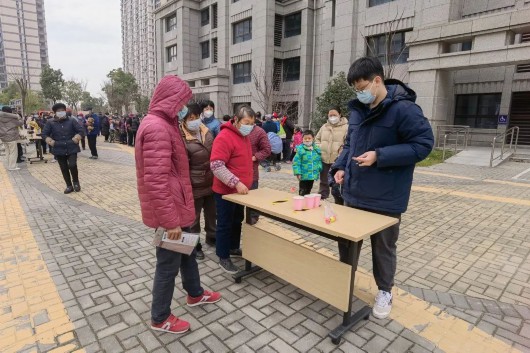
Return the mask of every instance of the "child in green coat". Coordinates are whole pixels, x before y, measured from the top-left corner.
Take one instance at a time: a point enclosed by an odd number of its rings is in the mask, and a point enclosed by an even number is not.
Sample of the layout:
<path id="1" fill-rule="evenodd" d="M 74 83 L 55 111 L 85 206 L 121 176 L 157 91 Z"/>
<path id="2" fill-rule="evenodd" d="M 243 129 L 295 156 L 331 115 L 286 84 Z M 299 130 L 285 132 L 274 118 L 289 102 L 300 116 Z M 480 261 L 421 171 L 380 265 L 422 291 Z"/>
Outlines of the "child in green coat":
<path id="1" fill-rule="evenodd" d="M 310 194 L 315 180 L 319 180 L 319 175 L 322 169 L 321 151 L 319 147 L 314 144 L 314 134 L 310 129 L 304 132 L 302 137 L 303 143 L 297 147 L 296 154 L 293 163 L 293 172 L 299 181 L 299 195 L 303 196 Z"/>

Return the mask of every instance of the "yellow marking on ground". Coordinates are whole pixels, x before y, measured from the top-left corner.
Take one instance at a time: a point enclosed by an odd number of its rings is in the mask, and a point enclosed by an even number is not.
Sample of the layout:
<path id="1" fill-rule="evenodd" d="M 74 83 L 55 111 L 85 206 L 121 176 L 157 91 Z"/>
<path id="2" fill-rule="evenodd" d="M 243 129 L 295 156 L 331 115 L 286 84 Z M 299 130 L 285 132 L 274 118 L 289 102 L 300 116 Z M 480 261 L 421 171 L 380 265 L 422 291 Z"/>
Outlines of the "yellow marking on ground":
<path id="1" fill-rule="evenodd" d="M 438 176 L 456 179 L 467 180 L 475 180 L 474 178 L 470 177 L 455 175 L 451 174 L 447 174 L 443 173 L 435 172 L 420 170 L 416 169 L 415 172 L 417 174 L 427 175 Z"/>
<path id="2" fill-rule="evenodd" d="M 516 182 L 505 181 L 501 180 L 485 179 L 484 182 L 505 185 L 521 187 L 525 187 L 530 188 L 530 183 Z"/>
<path id="3" fill-rule="evenodd" d="M 395 287 L 393 291 L 393 307 L 389 318 L 398 322 L 405 327 L 436 345 L 439 349 L 448 353 L 482 353 L 521 352 L 508 344 L 492 336 L 463 320 L 449 314 L 441 310 L 405 291 Z M 372 275 L 367 271 L 359 267 L 356 273 L 354 295 L 361 300 L 372 305 L 378 289 Z M 307 248 L 311 248 L 311 242 L 306 242 L 303 237 L 289 230 L 264 219 L 255 226 L 278 236 L 296 243 L 305 243 Z M 334 253 L 328 249 L 322 248 L 315 251 L 328 256 L 337 259 Z"/>
<path id="4" fill-rule="evenodd" d="M 19 351 L 26 346 L 38 343 L 61 346 L 74 339 L 74 326 L 70 320 L 60 297 L 44 262 L 30 227 L 4 167 L 0 163 L 0 202 L 0 260 L 0 271 L 4 276 L 0 278 L 0 288 L 7 290 L 0 294 L 0 352 L 6 353 Z M 72 350 L 76 349 L 75 345 L 71 343 L 66 347 L 74 346 Z"/>
<path id="5" fill-rule="evenodd" d="M 504 197 L 464 192 L 448 189 L 443 188 L 438 188 L 419 186 L 413 186 L 412 189 L 414 191 L 426 192 L 431 193 L 443 194 L 451 196 L 456 196 L 466 198 L 488 201 L 492 201 L 497 202 L 513 204 L 517 205 L 530 206 L 530 200 Z"/>

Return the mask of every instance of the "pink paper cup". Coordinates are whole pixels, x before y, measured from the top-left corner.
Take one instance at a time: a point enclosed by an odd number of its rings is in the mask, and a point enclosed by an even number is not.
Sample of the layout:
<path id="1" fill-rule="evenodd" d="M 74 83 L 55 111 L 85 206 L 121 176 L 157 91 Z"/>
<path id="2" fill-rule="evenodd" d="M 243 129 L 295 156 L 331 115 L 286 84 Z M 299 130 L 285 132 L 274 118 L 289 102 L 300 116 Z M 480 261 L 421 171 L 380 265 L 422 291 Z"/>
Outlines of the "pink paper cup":
<path id="1" fill-rule="evenodd" d="M 315 199 L 314 195 L 311 194 L 309 195 L 304 196 L 305 200 L 305 206 L 307 209 L 311 209 L 315 208 Z"/>
<path id="2" fill-rule="evenodd" d="M 295 211 L 299 211 L 303 210 L 305 201 L 304 197 L 300 196 L 294 196 L 293 199 L 293 208 Z"/>
<path id="3" fill-rule="evenodd" d="M 321 205 L 321 194 L 313 194 L 314 198 L 315 196 L 314 207 L 317 208 Z"/>

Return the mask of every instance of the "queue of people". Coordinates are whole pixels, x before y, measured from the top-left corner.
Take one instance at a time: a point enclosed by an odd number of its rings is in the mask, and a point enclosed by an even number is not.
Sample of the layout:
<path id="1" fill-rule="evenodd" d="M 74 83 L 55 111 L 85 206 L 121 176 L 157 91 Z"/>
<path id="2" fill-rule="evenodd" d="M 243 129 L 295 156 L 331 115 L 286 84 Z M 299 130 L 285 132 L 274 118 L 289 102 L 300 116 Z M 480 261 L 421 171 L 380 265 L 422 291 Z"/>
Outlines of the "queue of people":
<path id="1" fill-rule="evenodd" d="M 215 107 L 212 101 L 202 106 L 190 104 L 191 90 L 186 82 L 175 76 L 165 76 L 157 87 L 147 116 L 140 126 L 135 147 L 139 195 L 144 223 L 149 227 L 165 229 L 169 239 L 179 239 L 183 232 L 200 232 L 200 213 L 204 212 L 207 244 L 215 245 L 220 268 L 232 275 L 240 270 L 231 260 L 235 257 L 241 257 L 244 251 L 240 244 L 244 207 L 226 200 L 222 196 L 235 193 L 245 195 L 258 186 L 258 165 L 274 150 L 282 154 L 282 161 L 293 162 L 293 173 L 299 179 L 299 195 L 311 193 L 315 181 L 320 180 L 319 189 L 323 199 L 333 196 L 336 203 L 401 219 L 407 207 L 415 164 L 427 157 L 432 149 L 434 140 L 430 124 L 416 104 L 414 91 L 396 79 L 385 80 L 383 67 L 377 58 L 366 57 L 353 62 L 347 80 L 356 90 L 358 97 L 349 103 L 350 113 L 347 119 L 338 107 L 330 107 L 327 121 L 316 134 L 309 130 L 303 131 L 287 123 L 288 119 L 273 114 L 264 116 L 264 120 L 248 106 L 241 107 L 233 117 L 225 116 L 223 124 L 211 122 Z M 158 248 L 151 315 L 153 329 L 168 332 L 183 332 L 189 329 L 189 324 L 171 314 L 170 306 L 176 275 L 181 271 L 188 305 L 210 304 L 221 300 L 221 294 L 201 288 L 196 256 L 203 259 L 202 246 L 198 247 L 189 256 Z M 371 236 L 375 280 L 379 288 L 372 314 L 378 318 L 387 318 L 392 308 L 392 290 L 396 268 L 396 249 L 399 232 L 399 224 Z M 270 133 L 282 139 L 282 150 L 272 149 Z M 345 244 L 338 242 L 340 261 L 346 261 L 347 249 Z M 250 222 L 258 222 L 257 215 L 250 215 Z"/>

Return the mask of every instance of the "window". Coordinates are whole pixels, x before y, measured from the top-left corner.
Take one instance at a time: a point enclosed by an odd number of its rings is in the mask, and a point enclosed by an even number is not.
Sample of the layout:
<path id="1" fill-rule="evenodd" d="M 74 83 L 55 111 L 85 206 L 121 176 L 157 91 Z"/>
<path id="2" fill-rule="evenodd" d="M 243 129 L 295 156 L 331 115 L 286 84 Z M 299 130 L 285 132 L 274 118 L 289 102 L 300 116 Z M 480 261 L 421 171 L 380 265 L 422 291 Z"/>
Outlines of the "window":
<path id="1" fill-rule="evenodd" d="M 173 62 L 177 60 L 177 46 L 175 45 L 166 48 L 167 52 L 167 62 Z"/>
<path id="2" fill-rule="evenodd" d="M 196 86 L 195 81 L 187 81 L 188 85 L 191 87 L 195 87 Z"/>
<path id="3" fill-rule="evenodd" d="M 282 76 L 282 70 L 283 64 L 281 59 L 274 59 L 273 74 L 273 88 L 275 91 L 279 91 L 281 86 Z"/>
<path id="4" fill-rule="evenodd" d="M 331 50 L 330 53 L 330 71 L 329 75 L 331 78 L 334 74 L 334 50 Z"/>
<path id="5" fill-rule="evenodd" d="M 369 0 L 369 7 L 371 7 L 387 3 L 394 1 L 396 0 Z"/>
<path id="6" fill-rule="evenodd" d="M 442 43 L 442 53 L 453 53 L 472 50 L 473 40 L 469 39 L 467 40 L 455 43 L 447 42 Z"/>
<path id="7" fill-rule="evenodd" d="M 301 22 L 302 18 L 301 16 L 301 12 L 300 12 L 286 16 L 285 17 L 285 32 L 284 37 L 286 38 L 299 35 L 301 34 Z"/>
<path id="8" fill-rule="evenodd" d="M 332 0 L 331 4 L 332 8 L 332 24 L 331 24 L 333 28 L 335 26 L 336 10 L 336 0 Z"/>
<path id="9" fill-rule="evenodd" d="M 274 45 L 277 46 L 281 46 L 282 39 L 283 33 L 283 16 L 279 15 L 275 15 L 275 19 L 274 38 Z"/>
<path id="10" fill-rule="evenodd" d="M 232 65 L 233 73 L 233 83 L 236 84 L 242 83 L 251 82 L 251 61 L 246 61 L 248 62 L 244 62 Z"/>
<path id="11" fill-rule="evenodd" d="M 208 8 L 201 10 L 201 26 L 205 26 L 209 24 L 210 20 L 210 13 L 209 6 Z"/>
<path id="12" fill-rule="evenodd" d="M 233 24 L 233 44 L 235 44 L 250 40 L 252 39 L 252 19 L 248 19 L 243 21 Z"/>
<path id="13" fill-rule="evenodd" d="M 517 65 L 516 70 L 517 73 L 530 73 L 530 64 L 520 64 L 522 65 Z"/>
<path id="14" fill-rule="evenodd" d="M 292 81 L 296 81 L 300 79 L 300 57 L 294 57 L 296 58 L 292 58 L 283 60 L 283 81 L 285 82 Z"/>
<path id="15" fill-rule="evenodd" d="M 176 29 L 177 25 L 177 18 L 176 14 L 166 18 L 166 32 L 168 32 Z"/>
<path id="16" fill-rule="evenodd" d="M 161 3 L 161 1 L 159 0 L 154 0 L 154 8 L 156 9 L 160 7 Z"/>
<path id="17" fill-rule="evenodd" d="M 383 65 L 387 65 L 386 59 L 388 55 L 392 63 L 395 64 L 406 63 L 409 55 L 409 49 L 406 45 L 405 40 L 405 32 L 396 32 L 392 35 L 389 33 L 368 38 L 368 47 L 367 51 L 369 56 L 377 57 Z M 387 43 L 391 40 L 389 49 Z M 391 51 L 388 54 L 387 48 Z"/>
<path id="18" fill-rule="evenodd" d="M 213 16 L 212 28 L 215 29 L 218 27 L 218 8 L 217 3 L 216 3 L 212 5 L 212 18 Z"/>
<path id="19" fill-rule="evenodd" d="M 206 86 L 210 85 L 210 79 L 201 79 L 201 86 Z"/>
<path id="20" fill-rule="evenodd" d="M 205 42 L 200 43 L 201 49 L 201 57 L 202 59 L 206 59 L 210 57 L 210 45 L 209 41 L 205 41 Z"/>
<path id="21" fill-rule="evenodd" d="M 218 61 L 218 40 L 217 38 L 213 38 L 212 41 L 213 52 L 212 63 L 217 63 Z"/>
<path id="22" fill-rule="evenodd" d="M 501 93 L 494 93 L 492 94 L 483 94 L 461 95 L 456 95 L 455 124 L 458 125 L 467 125 L 473 128 L 496 129 L 497 127 L 497 121 L 500 109 L 501 99 Z"/>

